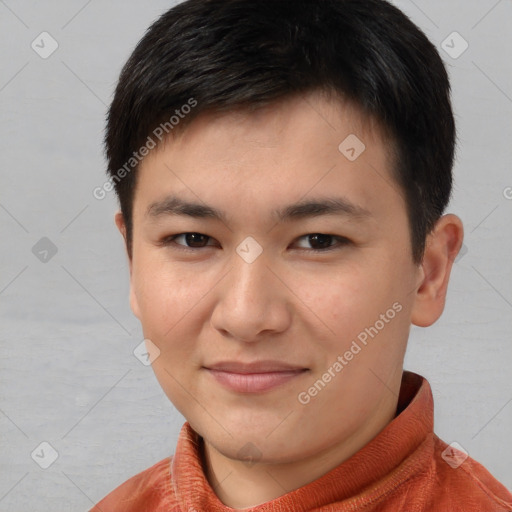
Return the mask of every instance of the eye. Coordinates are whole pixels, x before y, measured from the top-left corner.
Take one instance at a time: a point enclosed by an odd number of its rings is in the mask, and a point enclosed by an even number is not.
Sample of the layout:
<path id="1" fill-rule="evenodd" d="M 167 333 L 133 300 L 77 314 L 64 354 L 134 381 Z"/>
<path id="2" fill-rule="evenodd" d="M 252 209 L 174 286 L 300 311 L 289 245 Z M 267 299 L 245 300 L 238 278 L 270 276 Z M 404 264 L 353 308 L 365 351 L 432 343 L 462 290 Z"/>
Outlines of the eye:
<path id="1" fill-rule="evenodd" d="M 168 236 L 161 240 L 160 245 L 165 246 L 175 246 L 176 249 L 193 252 L 197 249 L 201 249 L 210 246 L 214 246 L 214 244 L 207 244 L 208 240 L 215 240 L 205 234 L 194 232 L 187 232 L 174 235 Z M 314 248 L 300 247 L 301 250 L 309 250 L 316 253 L 325 252 L 336 249 L 351 243 L 349 239 L 340 236 L 318 233 L 311 233 L 298 238 L 297 240 L 305 239 L 307 244 L 312 244 Z M 183 243 L 177 243 L 178 239 L 182 239 Z"/>
<path id="2" fill-rule="evenodd" d="M 197 248 L 202 248 L 208 246 L 204 242 L 212 238 L 208 236 L 200 233 L 194 232 L 188 232 L 186 233 L 182 233 L 166 237 L 161 241 L 161 245 L 168 246 L 173 245 L 180 246 L 179 249 L 188 250 L 193 250 Z M 175 242 L 182 237 L 185 242 L 185 244 Z"/>
<path id="3" fill-rule="evenodd" d="M 334 235 L 318 233 L 313 233 L 311 234 L 304 235 L 297 240 L 306 239 L 306 243 L 312 244 L 317 247 L 310 250 L 316 252 L 324 252 L 336 249 L 349 244 L 351 241 L 344 237 Z M 332 244 L 333 241 L 338 241 L 338 244 Z"/>

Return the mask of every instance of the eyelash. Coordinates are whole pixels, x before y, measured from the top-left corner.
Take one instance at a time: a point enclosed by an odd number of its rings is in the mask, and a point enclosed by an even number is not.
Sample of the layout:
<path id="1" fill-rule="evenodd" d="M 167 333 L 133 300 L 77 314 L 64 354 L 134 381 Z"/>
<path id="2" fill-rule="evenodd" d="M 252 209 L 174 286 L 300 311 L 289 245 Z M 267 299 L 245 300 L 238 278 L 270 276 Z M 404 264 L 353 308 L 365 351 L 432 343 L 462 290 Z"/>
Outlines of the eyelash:
<path id="1" fill-rule="evenodd" d="M 198 232 L 185 232 L 165 237 L 160 241 L 159 245 L 167 247 L 175 246 L 172 248 L 186 252 L 197 252 L 198 250 L 205 249 L 208 247 L 214 247 L 211 245 L 207 245 L 203 247 L 194 248 L 179 244 L 174 241 L 178 237 L 190 234 L 200 235 L 210 240 L 213 238 Z M 298 250 L 303 250 L 315 253 L 323 253 L 335 250 L 340 249 L 344 246 L 351 244 L 351 241 L 345 237 L 321 233 L 311 233 L 298 237 L 298 239 L 315 235 L 330 237 L 339 241 L 337 245 L 333 245 L 323 249 L 307 249 L 301 248 Z"/>

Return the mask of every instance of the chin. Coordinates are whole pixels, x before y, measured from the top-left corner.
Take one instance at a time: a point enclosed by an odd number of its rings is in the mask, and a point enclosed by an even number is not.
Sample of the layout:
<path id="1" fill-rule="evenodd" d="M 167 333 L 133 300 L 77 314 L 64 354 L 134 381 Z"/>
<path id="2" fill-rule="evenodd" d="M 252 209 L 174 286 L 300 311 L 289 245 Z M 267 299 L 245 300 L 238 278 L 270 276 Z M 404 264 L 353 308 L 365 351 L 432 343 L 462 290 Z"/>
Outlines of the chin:
<path id="1" fill-rule="evenodd" d="M 281 440 L 277 439 L 273 441 L 266 438 L 266 434 L 262 434 L 261 437 L 255 437 L 242 435 L 227 439 L 223 438 L 217 444 L 216 440 L 209 440 L 210 444 L 219 452 L 230 459 L 245 462 L 249 465 L 253 463 L 276 464 L 280 464 L 294 462 L 302 456 L 300 444 L 304 444 L 296 441 L 291 445 Z"/>
<path id="2" fill-rule="evenodd" d="M 233 460 L 264 463 L 286 463 L 296 461 L 304 455 L 304 451 L 312 449 L 307 444 L 307 438 L 297 437 L 296 433 L 283 429 L 276 428 L 277 423 L 268 424 L 264 423 L 256 425 L 252 422 L 240 420 L 237 424 L 225 422 L 222 427 L 215 422 L 206 423 L 189 421 L 192 428 L 221 454 Z"/>

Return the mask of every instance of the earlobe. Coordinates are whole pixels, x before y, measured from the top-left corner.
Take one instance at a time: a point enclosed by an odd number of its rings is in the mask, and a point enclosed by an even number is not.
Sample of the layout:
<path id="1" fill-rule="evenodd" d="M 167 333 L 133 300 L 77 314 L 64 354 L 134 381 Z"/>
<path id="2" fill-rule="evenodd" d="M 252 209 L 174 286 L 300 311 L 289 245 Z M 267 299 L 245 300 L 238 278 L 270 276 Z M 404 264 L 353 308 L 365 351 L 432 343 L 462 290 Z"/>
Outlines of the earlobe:
<path id="1" fill-rule="evenodd" d="M 449 279 L 453 263 L 462 245 L 463 237 L 463 226 L 461 220 L 453 214 L 447 214 L 440 218 L 432 231 L 428 236 L 423 260 L 421 265 L 422 279 L 418 286 L 411 316 L 412 324 L 422 327 L 426 327 L 433 324 L 441 315 L 444 309 Z"/>

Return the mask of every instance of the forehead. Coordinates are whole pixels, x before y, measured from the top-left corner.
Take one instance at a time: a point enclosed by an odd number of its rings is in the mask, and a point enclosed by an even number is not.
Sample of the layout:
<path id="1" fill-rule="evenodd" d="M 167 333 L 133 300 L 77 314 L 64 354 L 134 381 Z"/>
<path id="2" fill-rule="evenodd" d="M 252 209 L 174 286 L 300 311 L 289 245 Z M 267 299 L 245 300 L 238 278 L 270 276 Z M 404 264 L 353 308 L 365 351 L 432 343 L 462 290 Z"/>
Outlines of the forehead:
<path id="1" fill-rule="evenodd" d="M 204 144 L 221 140 L 227 131 L 231 132 L 231 146 L 236 142 L 271 148 L 279 145 L 281 150 L 301 147 L 301 153 L 307 152 L 308 148 L 315 150 L 320 149 L 319 142 L 324 141 L 326 145 L 337 142 L 348 130 L 370 145 L 381 144 L 386 153 L 385 159 L 392 157 L 392 151 L 387 150 L 393 143 L 386 130 L 374 117 L 364 114 L 360 108 L 352 102 L 322 91 L 315 91 L 305 94 L 296 94 L 258 108 L 240 108 L 224 112 L 210 111 L 203 112 L 182 130 L 172 131 L 152 153 L 156 155 L 170 146 L 176 149 L 182 146 L 194 144 L 199 141 Z M 225 147 L 219 147 L 218 154 L 224 154 Z M 210 155 L 216 154 L 214 148 L 209 146 Z M 300 144 L 306 139 L 310 142 L 306 147 Z"/>
<path id="2" fill-rule="evenodd" d="M 219 213 L 229 206 L 237 207 L 239 216 L 250 207 L 268 211 L 268 215 L 274 217 L 287 205 L 312 197 L 332 196 L 336 192 L 362 211 L 372 212 L 390 200 L 400 200 L 401 191 L 392 176 L 391 144 L 375 121 L 364 117 L 357 108 L 348 103 L 328 99 L 316 93 L 287 99 L 251 112 L 240 110 L 220 114 L 202 113 L 176 137 L 169 137 L 146 157 L 140 164 L 135 204 L 146 214 L 153 208 L 153 214 L 169 196 L 179 196 L 190 202 L 207 204 Z"/>

